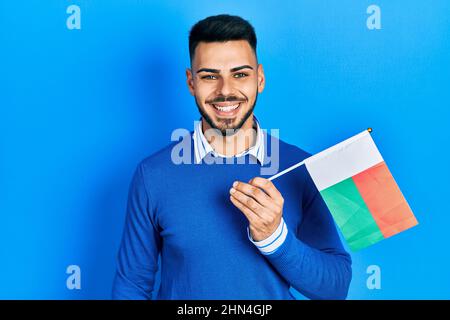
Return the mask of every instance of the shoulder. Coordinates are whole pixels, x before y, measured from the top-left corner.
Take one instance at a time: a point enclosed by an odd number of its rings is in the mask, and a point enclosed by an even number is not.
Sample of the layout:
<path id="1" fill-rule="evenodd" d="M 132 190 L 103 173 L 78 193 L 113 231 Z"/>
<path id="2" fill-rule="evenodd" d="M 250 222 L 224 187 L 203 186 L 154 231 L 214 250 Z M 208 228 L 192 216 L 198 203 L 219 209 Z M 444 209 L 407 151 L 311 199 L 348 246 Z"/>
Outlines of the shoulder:
<path id="1" fill-rule="evenodd" d="M 291 186 L 295 186 L 294 189 L 301 193 L 297 196 L 302 199 L 303 207 L 307 209 L 318 193 L 318 191 L 313 182 L 310 175 L 307 170 L 305 165 L 304 165 L 279 178 L 278 184 L 285 184 Z M 280 139 L 275 138 L 279 145 L 279 171 L 284 170 L 308 158 L 313 154 L 295 145 L 286 142 Z"/>
<path id="2" fill-rule="evenodd" d="M 269 134 L 267 134 L 268 139 L 267 144 L 269 150 L 267 151 L 273 156 L 276 151 L 278 145 L 278 150 L 280 157 L 280 161 L 285 165 L 292 165 L 301 161 L 311 156 L 311 153 L 305 150 L 298 146 L 289 143 L 279 138 Z"/>
<path id="3" fill-rule="evenodd" d="M 308 157 L 312 154 L 303 149 L 295 145 L 291 144 L 288 143 L 282 140 L 278 140 L 280 141 L 280 146 L 284 151 L 285 152 L 296 156 L 303 159 Z"/>
<path id="4" fill-rule="evenodd" d="M 181 137 L 180 135 L 178 140 L 170 142 L 165 146 L 152 154 L 142 159 L 138 164 L 144 172 L 153 172 L 170 170 L 176 163 L 173 158 L 175 150 L 179 152 L 181 148 L 186 148 L 182 151 L 191 153 L 192 149 L 192 132 L 186 131 Z"/>

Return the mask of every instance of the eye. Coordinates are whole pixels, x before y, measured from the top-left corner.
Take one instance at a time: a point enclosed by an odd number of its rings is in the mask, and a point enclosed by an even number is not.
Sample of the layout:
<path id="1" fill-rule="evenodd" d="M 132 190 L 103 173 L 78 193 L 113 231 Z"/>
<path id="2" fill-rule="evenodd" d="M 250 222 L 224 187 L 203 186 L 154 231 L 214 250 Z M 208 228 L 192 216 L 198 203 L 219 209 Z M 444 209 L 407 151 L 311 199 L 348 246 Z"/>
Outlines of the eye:
<path id="1" fill-rule="evenodd" d="M 248 75 L 248 74 L 241 72 L 239 73 L 234 74 L 234 77 L 237 78 L 247 77 Z"/>
<path id="2" fill-rule="evenodd" d="M 207 76 L 202 76 L 201 79 L 212 80 L 217 78 L 216 76 L 212 75 L 205 75 Z"/>

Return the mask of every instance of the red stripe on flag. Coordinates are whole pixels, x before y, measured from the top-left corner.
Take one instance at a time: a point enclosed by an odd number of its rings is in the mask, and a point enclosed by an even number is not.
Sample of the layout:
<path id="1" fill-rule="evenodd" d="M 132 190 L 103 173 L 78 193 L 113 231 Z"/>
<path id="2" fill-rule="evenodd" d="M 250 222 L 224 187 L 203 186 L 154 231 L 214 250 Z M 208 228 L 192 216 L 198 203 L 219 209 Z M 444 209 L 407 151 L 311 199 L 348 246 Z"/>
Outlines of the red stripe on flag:
<path id="1" fill-rule="evenodd" d="M 379 228 L 385 238 L 389 237 L 412 227 L 418 224 L 416 219 L 404 197 L 397 185 L 387 166 L 384 161 L 352 177 L 360 193 Z"/>

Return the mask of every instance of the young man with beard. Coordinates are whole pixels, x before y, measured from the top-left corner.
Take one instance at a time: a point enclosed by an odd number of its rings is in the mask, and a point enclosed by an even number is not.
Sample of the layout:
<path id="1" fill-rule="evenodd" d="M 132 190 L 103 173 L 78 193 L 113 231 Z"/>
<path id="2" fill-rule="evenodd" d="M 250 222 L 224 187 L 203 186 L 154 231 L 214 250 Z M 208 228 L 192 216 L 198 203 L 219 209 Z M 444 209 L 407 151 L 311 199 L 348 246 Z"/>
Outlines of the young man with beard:
<path id="1" fill-rule="evenodd" d="M 351 276 L 351 258 L 343 248 L 330 213 L 304 167 L 299 168 L 273 182 L 261 176 L 262 169 L 268 166 L 268 144 L 278 144 L 277 155 L 270 155 L 280 168 L 286 168 L 311 155 L 307 152 L 274 138 L 262 130 L 253 113 L 258 95 L 264 89 L 265 79 L 262 65 L 258 63 L 256 52 L 256 37 L 253 27 L 245 20 L 237 16 L 219 15 L 206 18 L 193 26 L 189 38 L 191 68 L 186 70 L 187 84 L 201 115 L 201 120 L 187 137 L 192 155 L 192 163 L 174 164 L 173 153 L 174 143 L 141 161 L 136 170 L 130 187 L 125 227 L 119 252 L 113 288 L 113 299 L 150 299 L 153 291 L 159 258 L 161 254 L 161 284 L 157 299 L 292 299 L 291 286 L 310 299 L 346 299 Z"/>

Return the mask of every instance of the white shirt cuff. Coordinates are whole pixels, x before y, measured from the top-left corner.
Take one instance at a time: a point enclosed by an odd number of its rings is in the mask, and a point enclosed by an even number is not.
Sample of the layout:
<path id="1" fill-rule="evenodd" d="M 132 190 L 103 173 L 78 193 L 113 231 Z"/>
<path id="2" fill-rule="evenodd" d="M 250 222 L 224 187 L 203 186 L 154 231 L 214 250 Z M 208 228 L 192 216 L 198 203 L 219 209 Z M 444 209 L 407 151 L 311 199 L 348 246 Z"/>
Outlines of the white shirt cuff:
<path id="1" fill-rule="evenodd" d="M 272 235 L 267 238 L 260 241 L 255 241 L 251 238 L 249 227 L 247 227 L 247 231 L 249 240 L 257 247 L 262 254 L 267 255 L 274 253 L 285 241 L 288 230 L 283 218 L 282 218 L 279 225 Z"/>

